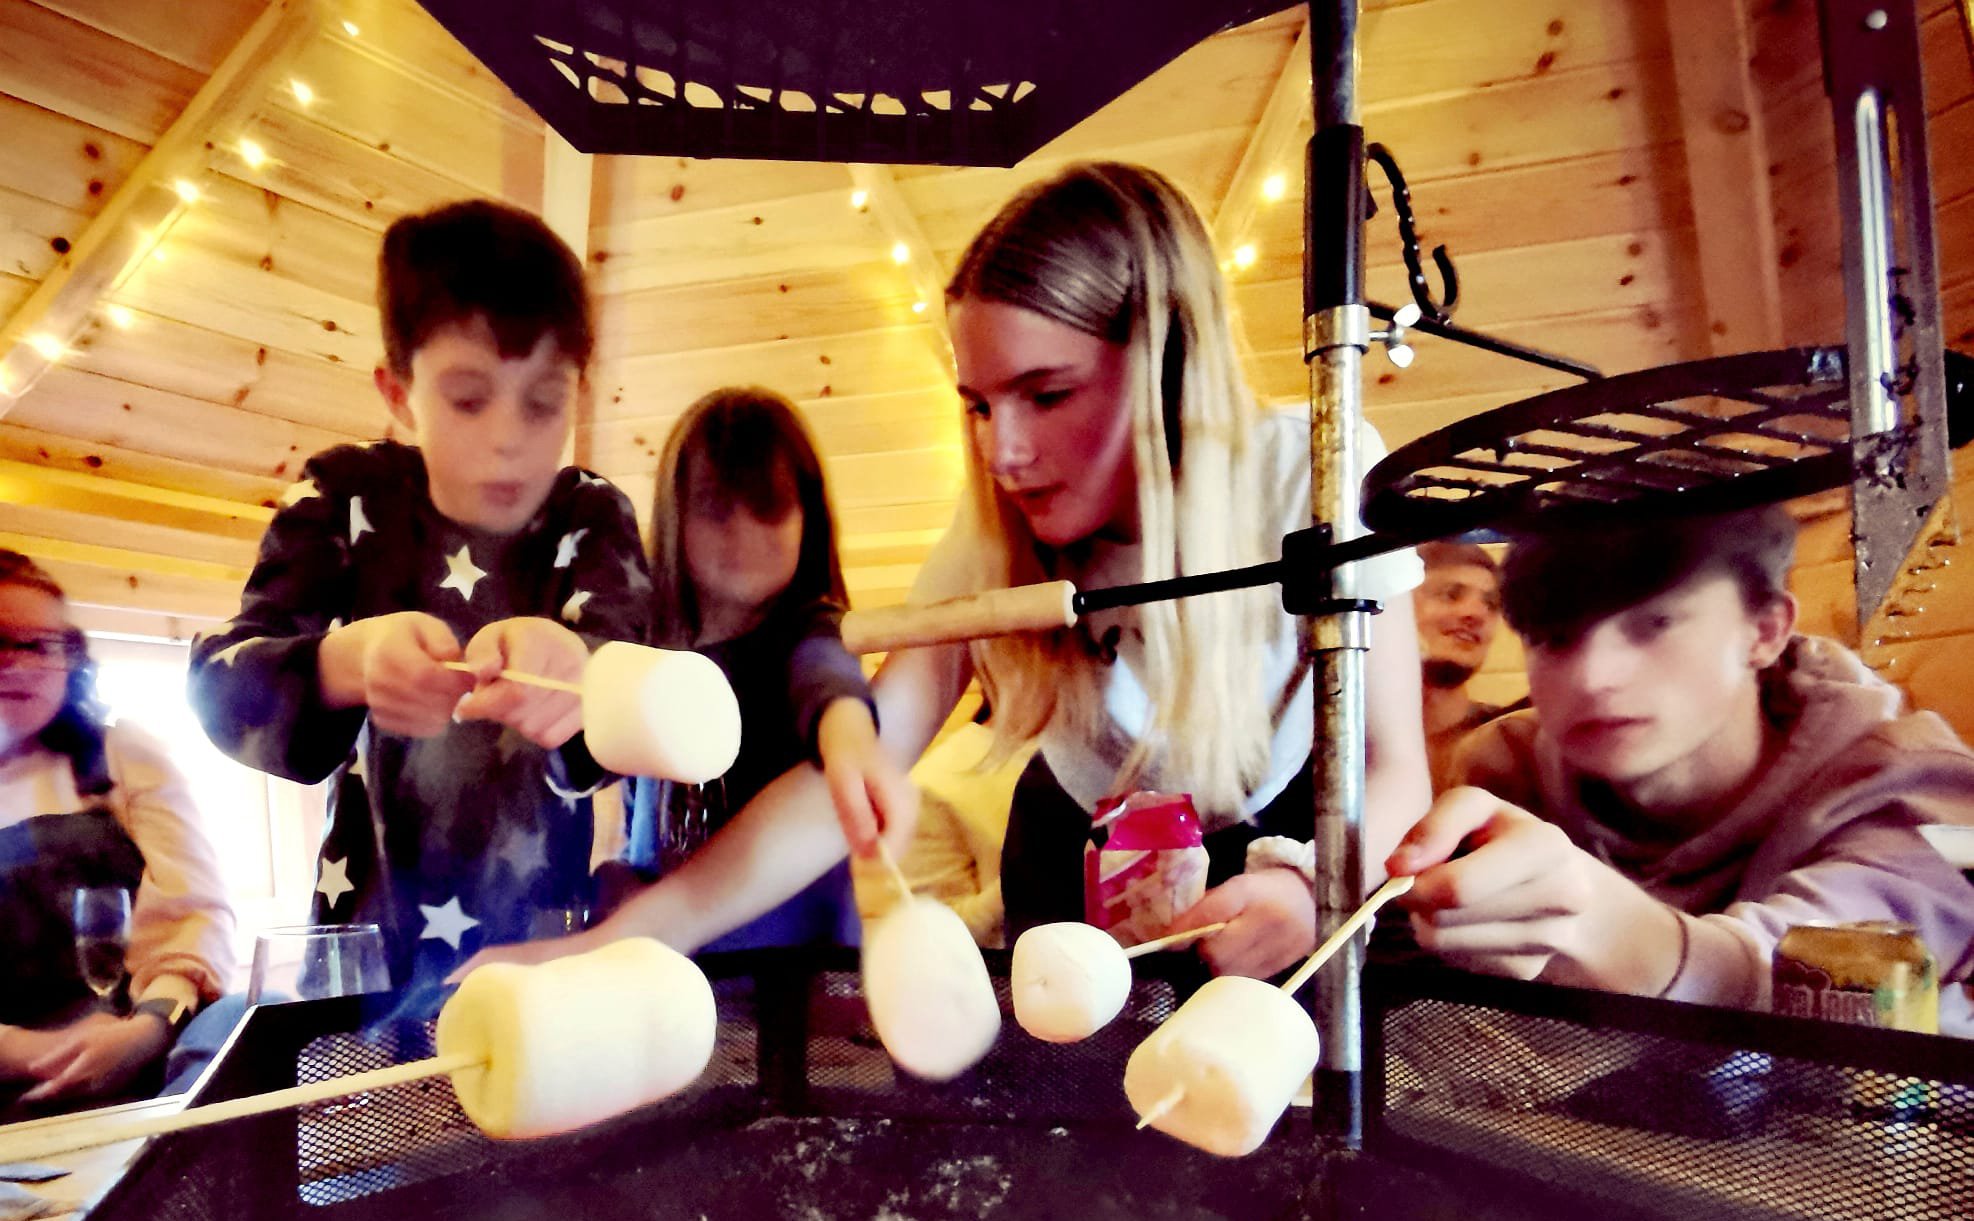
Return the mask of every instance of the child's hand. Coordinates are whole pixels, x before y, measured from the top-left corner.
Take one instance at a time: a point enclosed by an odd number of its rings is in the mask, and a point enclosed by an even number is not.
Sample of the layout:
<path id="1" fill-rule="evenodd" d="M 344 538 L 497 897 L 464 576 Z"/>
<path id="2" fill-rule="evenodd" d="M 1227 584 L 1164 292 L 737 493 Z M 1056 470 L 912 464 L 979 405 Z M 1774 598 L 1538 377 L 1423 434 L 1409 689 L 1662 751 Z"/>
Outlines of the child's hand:
<path id="1" fill-rule="evenodd" d="M 1216 974 L 1233 974 L 1265 979 L 1306 957 L 1316 946 L 1316 909 L 1311 883 L 1294 869 L 1276 866 L 1238 875 L 1207 892 L 1199 902 L 1175 918 L 1165 934 L 1181 932 L 1224 921 L 1228 926 L 1198 942 L 1199 952 Z"/>
<path id="2" fill-rule="evenodd" d="M 1562 829 L 1483 790 L 1457 787 L 1441 795 L 1426 816 L 1405 837 L 1386 863 L 1389 872 L 1417 874 L 1415 887 L 1397 902 L 1409 911 L 1420 946 L 1468 969 L 1523 978 L 1540 976 L 1557 953 L 1574 949 L 1600 881 L 1594 860 L 1573 845 Z"/>
<path id="3" fill-rule="evenodd" d="M 826 707 L 817 728 L 817 741 L 825 778 L 846 838 L 855 854 L 868 857 L 874 854 L 881 833 L 896 853 L 902 851 L 909 839 L 917 814 L 918 791 L 909 778 L 882 751 L 868 706 L 861 700 L 846 697 L 834 700 Z"/>
<path id="4" fill-rule="evenodd" d="M 582 729 L 580 697 L 574 693 L 551 690 L 498 677 L 504 669 L 570 683 L 580 683 L 590 652 L 581 638 L 563 625 L 544 618 L 511 618 L 483 627 L 466 646 L 465 657 L 480 682 L 475 691 L 457 706 L 460 719 L 486 719 L 508 726 L 532 743 L 547 749 L 557 749 Z"/>
<path id="5" fill-rule="evenodd" d="M 451 722 L 455 705 L 473 686 L 473 676 L 444 668 L 445 663 L 460 659 L 462 650 L 446 623 L 423 612 L 404 612 L 360 620 L 330 633 L 322 642 L 317 661 L 324 701 L 333 707 L 367 706 L 373 723 L 383 731 L 414 737 L 432 737 L 444 732 Z"/>

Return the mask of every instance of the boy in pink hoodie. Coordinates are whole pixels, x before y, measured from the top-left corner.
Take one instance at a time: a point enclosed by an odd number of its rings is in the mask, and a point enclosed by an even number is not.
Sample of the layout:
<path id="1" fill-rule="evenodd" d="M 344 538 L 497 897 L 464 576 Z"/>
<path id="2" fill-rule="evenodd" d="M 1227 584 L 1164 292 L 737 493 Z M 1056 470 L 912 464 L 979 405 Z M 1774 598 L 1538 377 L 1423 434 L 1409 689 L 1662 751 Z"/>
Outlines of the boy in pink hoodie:
<path id="1" fill-rule="evenodd" d="M 1974 755 L 1935 714 L 1903 710 L 1901 695 L 1836 642 L 1793 634 L 1797 606 L 1786 588 L 1795 524 L 1779 507 L 1722 517 L 1661 520 L 1594 534 L 1541 536 L 1516 543 L 1506 561 L 1505 618 L 1526 642 L 1533 708 L 1481 727 L 1462 744 L 1452 768 L 1456 787 L 1443 795 L 1387 862 L 1390 872 L 1419 875 L 1404 903 L 1423 946 L 1469 969 L 1711 1004 L 1767 1008 L 1772 947 L 1791 926 L 1812 921 L 1895 920 L 1915 926 L 1940 966 L 1942 1031 L 1974 1035 L 1967 993 L 1958 983 L 1974 972 L 1974 887 L 1919 835 L 1923 824 L 1974 823 Z"/>

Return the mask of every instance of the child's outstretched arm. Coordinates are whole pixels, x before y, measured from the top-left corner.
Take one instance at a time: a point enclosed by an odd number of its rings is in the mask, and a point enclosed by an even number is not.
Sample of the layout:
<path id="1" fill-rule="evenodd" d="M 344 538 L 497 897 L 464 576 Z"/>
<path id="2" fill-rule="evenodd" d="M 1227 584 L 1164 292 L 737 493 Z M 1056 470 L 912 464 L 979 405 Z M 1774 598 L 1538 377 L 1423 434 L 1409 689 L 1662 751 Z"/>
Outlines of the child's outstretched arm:
<path id="1" fill-rule="evenodd" d="M 882 749 L 868 701 L 844 695 L 828 704 L 817 726 L 817 749 L 833 803 L 853 851 L 865 857 L 875 852 L 880 831 L 914 824 L 919 796 L 908 775 Z"/>
<path id="2" fill-rule="evenodd" d="M 378 538 L 362 506 L 363 490 L 350 468 L 362 465 L 360 449 L 331 450 L 310 460 L 263 536 L 258 559 L 244 589 L 239 613 L 221 630 L 193 642 L 188 679 L 190 699 L 209 737 L 220 749 L 246 765 L 304 783 L 320 782 L 349 757 L 367 716 L 360 686 L 353 693 L 347 664 L 375 629 L 342 623 L 352 615 L 353 570 L 366 545 L 375 546 Z M 322 665 L 326 646 L 329 654 L 329 691 Z M 446 680 L 455 701 L 465 686 Z"/>

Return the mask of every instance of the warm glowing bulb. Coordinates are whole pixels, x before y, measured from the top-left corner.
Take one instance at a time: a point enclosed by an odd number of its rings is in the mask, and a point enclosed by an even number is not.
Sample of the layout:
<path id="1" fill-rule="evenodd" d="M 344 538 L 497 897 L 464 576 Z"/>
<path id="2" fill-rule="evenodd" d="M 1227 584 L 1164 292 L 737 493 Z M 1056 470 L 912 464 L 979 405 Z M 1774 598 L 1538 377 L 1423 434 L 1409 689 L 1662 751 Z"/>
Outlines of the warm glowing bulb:
<path id="1" fill-rule="evenodd" d="M 195 203 L 202 197 L 199 187 L 189 179 L 179 178 L 174 181 L 173 188 L 178 197 L 185 203 Z"/>
<path id="2" fill-rule="evenodd" d="M 346 20 L 342 22 L 342 27 L 348 36 L 353 38 L 360 36 L 360 29 L 354 22 Z"/>
<path id="3" fill-rule="evenodd" d="M 850 200 L 853 210 L 862 211 L 868 206 L 869 200 L 868 191 L 861 189 L 853 190 Z"/>
<path id="4" fill-rule="evenodd" d="M 64 346 L 53 336 L 46 333 L 37 333 L 28 337 L 27 342 L 30 347 L 45 360 L 52 363 L 59 360 L 65 353 Z"/>
<path id="5" fill-rule="evenodd" d="M 1236 268 L 1245 269 L 1252 266 L 1257 261 L 1258 253 L 1253 243 L 1247 243 L 1237 248 L 1233 256 L 1233 261 Z"/>
<path id="6" fill-rule="evenodd" d="M 134 323 L 134 312 L 122 304 L 110 304 L 105 311 L 106 317 L 117 328 L 121 330 L 128 330 Z"/>
<path id="7" fill-rule="evenodd" d="M 1261 190 L 1264 199 L 1271 202 L 1278 201 L 1285 197 L 1288 185 L 1286 176 L 1280 172 L 1269 175 L 1264 181 Z"/>
<path id="8" fill-rule="evenodd" d="M 891 249 L 891 256 L 895 264 L 904 265 L 910 261 L 910 250 L 906 243 L 901 240 L 896 242 Z"/>
<path id="9" fill-rule="evenodd" d="M 258 169 L 267 161 L 267 154 L 263 146 L 251 139 L 242 139 L 238 146 L 241 157 L 249 168 Z"/>
<path id="10" fill-rule="evenodd" d="M 296 99 L 302 106 L 306 107 L 313 103 L 315 95 L 311 87 L 299 79 L 293 79 L 291 83 L 291 89 Z"/>
<path id="11" fill-rule="evenodd" d="M 914 314 L 922 315 L 927 311 L 927 304 L 922 300 L 918 300 L 913 303 L 912 310 Z"/>

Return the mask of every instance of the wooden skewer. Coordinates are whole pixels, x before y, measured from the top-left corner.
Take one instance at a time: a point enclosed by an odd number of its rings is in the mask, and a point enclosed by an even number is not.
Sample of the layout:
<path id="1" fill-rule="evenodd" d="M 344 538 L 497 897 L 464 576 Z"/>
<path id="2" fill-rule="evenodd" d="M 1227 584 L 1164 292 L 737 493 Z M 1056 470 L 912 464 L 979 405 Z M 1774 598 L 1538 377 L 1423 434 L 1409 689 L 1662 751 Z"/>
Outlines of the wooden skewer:
<path id="1" fill-rule="evenodd" d="M 516 670 L 506 669 L 499 672 L 498 678 L 526 685 L 580 695 L 584 692 L 581 684 L 552 679 Z M 443 668 L 469 674 L 478 674 L 477 670 L 463 662 L 443 662 Z"/>
<path id="2" fill-rule="evenodd" d="M 1292 994 L 1318 970 L 1386 903 L 1410 890 L 1414 882 L 1412 875 L 1400 875 L 1389 879 L 1317 949 L 1282 987 L 1283 992 Z"/>
<path id="3" fill-rule="evenodd" d="M 87 1118 L 65 1126 L 45 1127 L 36 1122 L 33 1132 L 16 1130 L 28 1125 L 0 1126 L 0 1162 L 29 1161 L 129 1140 L 177 1132 L 333 1099 L 366 1090 L 379 1089 L 486 1065 L 483 1057 L 457 1054 L 440 1056 L 295 1087 L 194 1107 L 167 1116 L 127 1119 L 114 1116 Z"/>
<path id="4" fill-rule="evenodd" d="M 900 893 L 901 900 L 909 902 L 913 897 L 913 891 L 895 856 L 886 841 L 880 836 L 876 841 L 880 858 L 890 877 Z"/>
<path id="5" fill-rule="evenodd" d="M 1214 933 L 1226 927 L 1228 922 L 1217 922 L 1190 930 L 1171 934 L 1127 948 L 1125 952 L 1126 959 L 1133 959 L 1178 944 Z"/>
<path id="6" fill-rule="evenodd" d="M 1181 1084 L 1146 1110 L 1136 1125 L 1137 1130 L 1143 1130 L 1167 1114 L 1181 1102 L 1185 1093 L 1185 1087 Z"/>

